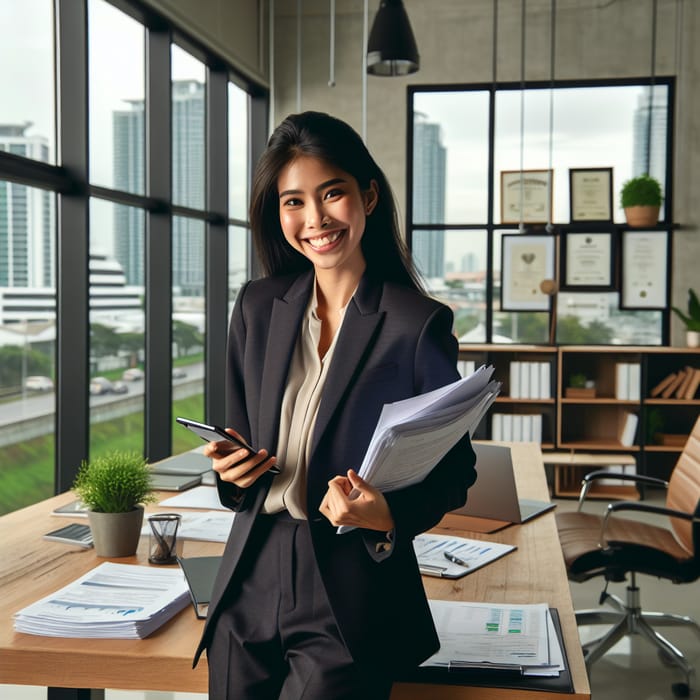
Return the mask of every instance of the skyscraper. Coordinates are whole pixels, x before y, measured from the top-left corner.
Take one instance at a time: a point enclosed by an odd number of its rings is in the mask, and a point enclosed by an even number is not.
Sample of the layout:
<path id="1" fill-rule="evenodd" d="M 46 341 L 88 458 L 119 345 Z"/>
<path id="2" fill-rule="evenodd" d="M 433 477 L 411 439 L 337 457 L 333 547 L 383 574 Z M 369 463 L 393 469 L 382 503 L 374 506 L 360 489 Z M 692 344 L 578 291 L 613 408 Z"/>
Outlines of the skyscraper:
<path id="1" fill-rule="evenodd" d="M 204 158 L 205 118 L 204 84 L 194 80 L 173 81 L 172 94 L 172 191 L 174 204 L 201 209 L 204 204 L 205 162 Z M 130 109 L 115 111 L 113 115 L 114 159 L 114 177 L 115 187 L 133 192 L 143 192 L 144 162 L 144 110 L 142 101 L 130 101 Z M 175 215 L 173 219 L 173 286 L 179 288 L 181 295 L 201 297 L 204 293 L 204 246 L 202 221 Z M 134 208 L 117 206 L 115 210 L 115 256 L 124 270 L 129 285 L 144 285 L 144 261 L 143 219 Z"/>
<path id="2" fill-rule="evenodd" d="M 413 222 L 418 223 L 443 223 L 445 215 L 446 175 L 446 149 L 442 144 L 441 128 L 439 124 L 427 122 L 423 116 L 417 115 L 414 127 L 413 178 Z M 412 251 L 415 261 L 424 277 L 443 279 L 445 271 L 444 250 L 444 230 L 419 230 L 412 233 Z"/>
<path id="3" fill-rule="evenodd" d="M 52 287 L 55 283 L 55 249 L 52 222 L 53 194 L 42 190 L 7 181 L 0 183 L 0 287 Z M 23 124 L 10 124 L 0 125 L 0 150 L 13 154 L 48 163 L 48 141 L 44 136 L 27 135 L 26 131 L 32 126 L 31 121 Z"/>
<path id="4" fill-rule="evenodd" d="M 633 175 L 640 175 L 646 173 L 656 178 L 664 188 L 666 169 L 666 148 L 668 96 L 668 90 L 666 86 L 654 86 L 653 91 L 649 89 L 639 98 L 637 107 L 634 113 L 633 134 Z"/>

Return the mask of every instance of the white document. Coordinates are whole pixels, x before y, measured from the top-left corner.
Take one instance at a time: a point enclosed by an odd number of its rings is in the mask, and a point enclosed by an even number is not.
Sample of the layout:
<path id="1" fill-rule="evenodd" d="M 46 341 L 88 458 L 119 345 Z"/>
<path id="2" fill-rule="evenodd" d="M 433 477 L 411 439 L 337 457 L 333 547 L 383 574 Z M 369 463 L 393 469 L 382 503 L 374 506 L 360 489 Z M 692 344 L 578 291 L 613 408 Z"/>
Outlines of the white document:
<path id="1" fill-rule="evenodd" d="M 161 501 L 158 505 L 173 508 L 196 508 L 212 510 L 231 510 L 221 504 L 218 494 L 218 489 L 214 486 L 198 486 Z"/>
<path id="2" fill-rule="evenodd" d="M 421 574 L 444 578 L 458 578 L 474 571 L 516 549 L 514 545 L 436 534 L 424 533 L 417 536 L 413 543 Z"/>
<path id="3" fill-rule="evenodd" d="M 396 490 L 422 481 L 453 446 L 467 433 L 472 434 L 500 391 L 500 383 L 490 379 L 495 368 L 482 366 L 470 376 L 438 389 L 412 398 L 384 405 L 358 474 L 382 492 Z M 337 529 L 339 534 L 349 531 L 354 527 L 342 526 Z"/>
<path id="4" fill-rule="evenodd" d="M 228 539 L 235 515 L 233 511 L 227 510 L 225 511 L 187 512 L 181 513 L 181 520 L 176 535 L 177 539 L 219 542 L 225 543 Z M 151 528 L 149 523 L 145 522 L 141 532 L 142 535 L 151 535 Z"/>
<path id="5" fill-rule="evenodd" d="M 162 568 L 104 562 L 67 586 L 15 613 L 14 628 L 20 632 L 45 636 L 83 638 L 114 638 L 129 639 L 144 638 L 189 604 L 189 590 L 181 568 Z"/>
<path id="6" fill-rule="evenodd" d="M 429 600 L 431 611 L 441 644 L 440 650 L 424 662 L 421 666 L 455 668 L 475 668 L 512 667 L 525 672 L 531 669 L 535 672 L 558 672 L 558 660 L 563 660 L 557 637 L 552 626 L 550 631 L 549 612 L 547 604 L 498 604 Z"/>

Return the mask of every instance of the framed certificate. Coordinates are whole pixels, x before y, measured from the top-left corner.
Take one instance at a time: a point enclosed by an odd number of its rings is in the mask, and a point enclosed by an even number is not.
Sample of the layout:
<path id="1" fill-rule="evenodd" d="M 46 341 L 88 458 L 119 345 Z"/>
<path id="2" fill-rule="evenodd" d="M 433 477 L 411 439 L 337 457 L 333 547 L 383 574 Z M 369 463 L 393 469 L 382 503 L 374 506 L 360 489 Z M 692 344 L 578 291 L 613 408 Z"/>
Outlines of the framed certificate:
<path id="1" fill-rule="evenodd" d="M 504 234 L 501 239 L 501 311 L 548 311 L 550 307 L 550 296 L 541 291 L 540 285 L 543 280 L 554 278 L 555 237 L 551 235 Z"/>
<path id="2" fill-rule="evenodd" d="M 658 310 L 666 309 L 668 304 L 667 288 L 668 284 L 668 259 L 669 235 L 667 231 L 649 231 L 623 230 L 621 250 L 621 284 L 620 309 L 635 309 Z"/>
<path id="3" fill-rule="evenodd" d="M 570 221 L 575 222 L 613 222 L 613 198 L 612 194 L 613 182 L 613 169 L 609 168 L 583 169 L 569 169 L 570 193 Z"/>
<path id="4" fill-rule="evenodd" d="M 562 231 L 561 235 L 560 258 L 561 269 L 560 280 L 560 289 L 570 291 L 615 291 L 615 264 L 614 235 L 612 231 L 589 233 Z"/>
<path id="5" fill-rule="evenodd" d="M 552 203 L 552 170 L 527 170 L 523 171 L 501 171 L 501 223 L 506 224 L 533 223 L 546 223 L 551 221 Z"/>

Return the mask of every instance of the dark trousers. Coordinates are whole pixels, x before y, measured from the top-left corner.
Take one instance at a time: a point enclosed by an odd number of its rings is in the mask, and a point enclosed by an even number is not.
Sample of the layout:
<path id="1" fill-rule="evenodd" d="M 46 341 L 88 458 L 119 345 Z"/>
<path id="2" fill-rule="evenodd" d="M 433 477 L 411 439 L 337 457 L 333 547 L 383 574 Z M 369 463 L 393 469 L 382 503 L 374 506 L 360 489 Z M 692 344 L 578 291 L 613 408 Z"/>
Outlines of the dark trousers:
<path id="1" fill-rule="evenodd" d="M 244 555 L 228 598 L 228 603 L 216 622 L 214 633 L 207 651 L 209 670 L 209 700 L 387 700 L 390 694 L 392 682 L 381 670 L 379 658 L 376 667 L 360 666 L 353 661 L 343 642 L 333 616 L 317 567 L 306 521 L 293 520 L 285 513 L 274 516 L 258 516 Z"/>

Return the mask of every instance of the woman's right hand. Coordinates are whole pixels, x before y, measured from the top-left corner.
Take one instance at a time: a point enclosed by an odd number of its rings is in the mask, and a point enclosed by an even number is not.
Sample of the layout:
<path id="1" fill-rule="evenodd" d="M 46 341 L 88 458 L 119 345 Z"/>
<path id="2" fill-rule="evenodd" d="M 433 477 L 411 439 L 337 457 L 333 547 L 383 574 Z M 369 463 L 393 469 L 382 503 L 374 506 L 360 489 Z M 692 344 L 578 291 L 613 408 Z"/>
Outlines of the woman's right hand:
<path id="1" fill-rule="evenodd" d="M 263 449 L 254 454 L 243 448 L 239 448 L 233 443 L 225 440 L 209 442 L 204 449 L 204 455 L 212 459 L 212 467 L 220 476 L 223 481 L 230 482 L 243 489 L 250 488 L 258 478 L 276 464 L 276 457 L 268 455 L 267 450 Z M 226 432 L 237 438 L 241 437 L 232 428 L 227 428 Z"/>

